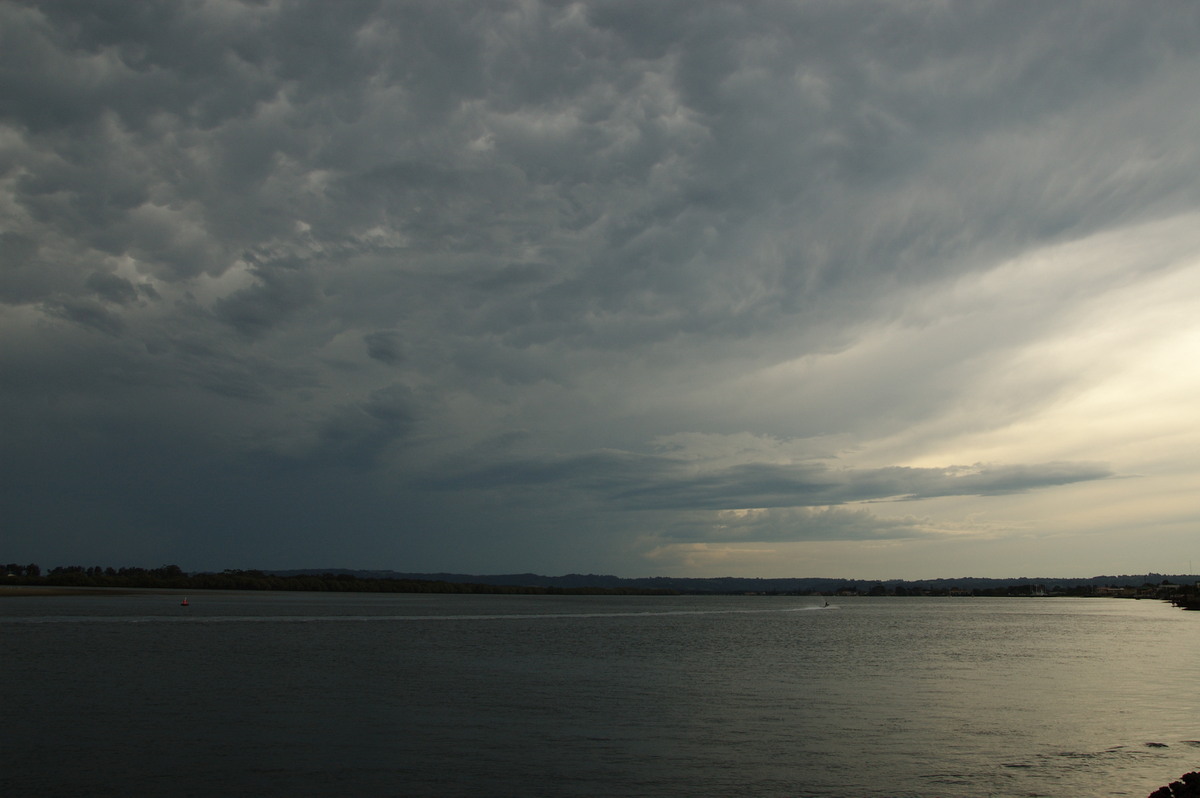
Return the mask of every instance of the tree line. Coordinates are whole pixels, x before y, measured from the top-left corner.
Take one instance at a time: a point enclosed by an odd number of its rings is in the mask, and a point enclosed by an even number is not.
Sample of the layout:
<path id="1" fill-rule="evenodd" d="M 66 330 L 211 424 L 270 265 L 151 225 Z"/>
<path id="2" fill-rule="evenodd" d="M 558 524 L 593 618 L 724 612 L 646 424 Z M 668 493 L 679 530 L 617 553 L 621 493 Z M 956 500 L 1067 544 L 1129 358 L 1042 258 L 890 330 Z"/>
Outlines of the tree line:
<path id="1" fill-rule="evenodd" d="M 257 570 L 228 569 L 218 573 L 208 572 L 189 574 L 176 565 L 165 565 L 158 568 L 58 566 L 44 573 L 37 564 L 26 565 L 8 564 L 3 584 L 31 586 L 128 589 L 229 590 L 258 590 L 336 592 L 585 595 L 671 595 L 677 592 L 665 589 L 628 587 L 569 587 L 498 585 L 410 579 L 368 578 L 345 574 L 276 575 Z"/>

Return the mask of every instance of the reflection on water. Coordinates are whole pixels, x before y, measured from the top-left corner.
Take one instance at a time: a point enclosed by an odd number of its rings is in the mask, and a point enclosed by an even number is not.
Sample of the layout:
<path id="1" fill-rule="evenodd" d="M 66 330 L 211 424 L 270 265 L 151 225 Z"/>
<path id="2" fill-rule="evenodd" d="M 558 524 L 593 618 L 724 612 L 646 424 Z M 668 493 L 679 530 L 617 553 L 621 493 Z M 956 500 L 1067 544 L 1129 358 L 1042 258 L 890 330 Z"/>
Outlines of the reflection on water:
<path id="1" fill-rule="evenodd" d="M 817 599 L 788 597 L 393 596 L 216 593 L 194 596 L 186 609 L 170 596 L 0 599 L 0 694 L 15 744 L 0 751 L 6 774 L 18 763 L 23 776 L 14 795 L 270 795 L 987 796 L 1144 795 L 1198 764 L 1200 728 L 1196 694 L 1200 617 L 1154 602 L 1060 599 L 844 599 L 824 610 Z"/>

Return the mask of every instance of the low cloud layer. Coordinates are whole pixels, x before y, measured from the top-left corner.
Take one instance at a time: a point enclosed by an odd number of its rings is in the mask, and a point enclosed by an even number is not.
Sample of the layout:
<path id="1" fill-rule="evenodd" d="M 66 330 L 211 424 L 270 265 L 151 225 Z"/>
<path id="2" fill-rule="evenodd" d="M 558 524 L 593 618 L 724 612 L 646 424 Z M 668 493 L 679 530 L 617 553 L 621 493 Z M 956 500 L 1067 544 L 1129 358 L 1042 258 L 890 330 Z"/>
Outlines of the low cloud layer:
<path id="1" fill-rule="evenodd" d="M 4 449 L 0 511 L 12 520 L 2 544 L 10 561 L 180 564 L 187 568 L 345 566 L 427 570 L 699 572 L 735 567 L 748 574 L 1002 575 L 1039 557 L 1050 571 L 1174 571 L 1195 515 L 1177 497 L 1196 469 L 1188 363 L 1200 340 L 1200 189 L 1193 92 L 1200 73 L 1200 13 L 1191 3 L 726 3 L 149 2 L 137 4 L 0 0 L 0 422 Z M 682 540 L 703 548 L 704 557 L 663 554 Z"/>
<path id="2" fill-rule="evenodd" d="M 618 452 L 600 452 L 553 460 L 505 462 L 483 470 L 432 482 L 431 487 L 449 491 L 478 490 L 510 491 L 525 490 L 574 490 L 594 494 L 610 507 L 633 510 L 712 510 L 828 506 L 860 502 L 911 500 L 955 496 L 1003 495 L 1112 477 L 1111 471 L 1103 465 L 1083 463 L 932 468 L 893 467 L 873 469 L 834 469 L 823 463 L 776 464 L 748 463 L 721 468 L 696 469 L 693 463 L 659 456 L 641 456 Z"/>

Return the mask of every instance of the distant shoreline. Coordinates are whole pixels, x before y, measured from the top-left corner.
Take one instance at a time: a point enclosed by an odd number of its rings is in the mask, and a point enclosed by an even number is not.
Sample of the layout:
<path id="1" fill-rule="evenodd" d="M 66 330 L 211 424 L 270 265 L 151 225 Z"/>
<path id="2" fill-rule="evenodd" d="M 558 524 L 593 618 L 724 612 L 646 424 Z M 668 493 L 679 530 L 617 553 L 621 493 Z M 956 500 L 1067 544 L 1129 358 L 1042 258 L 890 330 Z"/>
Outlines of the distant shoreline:
<path id="1" fill-rule="evenodd" d="M 1168 600 L 1185 609 L 1200 609 L 1200 581 L 1193 575 L 1166 577 L 1154 574 L 1044 580 L 971 578 L 926 580 L 917 582 L 848 580 L 819 578 L 693 578 L 677 577 L 624 578 L 596 574 L 540 575 L 531 573 L 488 575 L 378 571 L 268 571 L 228 569 L 219 573 L 206 572 L 186 573 L 176 564 L 155 569 L 80 567 L 55 568 L 44 576 L 36 565 L 10 567 L 10 573 L 0 583 L 0 596 L 93 595 L 132 595 L 146 591 L 182 594 L 213 590 L 292 591 L 298 592 L 516 594 L 572 595 L 685 595 L 967 597 L 1101 597 Z"/>
<path id="2" fill-rule="evenodd" d="M 91 587 L 8 585 L 0 585 L 0 597 L 38 597 L 92 595 L 122 595 L 155 594 L 165 595 L 172 594 L 181 594 L 188 591 L 175 589 L 153 588 Z"/>

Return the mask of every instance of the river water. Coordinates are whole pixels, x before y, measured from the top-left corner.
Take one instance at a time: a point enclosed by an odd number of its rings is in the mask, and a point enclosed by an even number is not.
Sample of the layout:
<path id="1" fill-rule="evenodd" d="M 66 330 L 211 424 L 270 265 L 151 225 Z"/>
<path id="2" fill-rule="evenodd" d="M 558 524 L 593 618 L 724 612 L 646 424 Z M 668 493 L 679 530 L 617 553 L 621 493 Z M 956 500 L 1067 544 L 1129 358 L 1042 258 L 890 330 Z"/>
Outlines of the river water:
<path id="1" fill-rule="evenodd" d="M 1103 599 L 844 598 L 825 609 L 815 597 L 452 596 L 285 593 L 200 593 L 181 608 L 178 595 L 0 597 L 0 781 L 5 796 L 804 796 L 827 798 L 875 796 L 1142 796 L 1200 765 L 1200 615 L 1159 602 Z"/>

